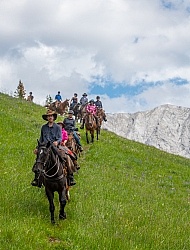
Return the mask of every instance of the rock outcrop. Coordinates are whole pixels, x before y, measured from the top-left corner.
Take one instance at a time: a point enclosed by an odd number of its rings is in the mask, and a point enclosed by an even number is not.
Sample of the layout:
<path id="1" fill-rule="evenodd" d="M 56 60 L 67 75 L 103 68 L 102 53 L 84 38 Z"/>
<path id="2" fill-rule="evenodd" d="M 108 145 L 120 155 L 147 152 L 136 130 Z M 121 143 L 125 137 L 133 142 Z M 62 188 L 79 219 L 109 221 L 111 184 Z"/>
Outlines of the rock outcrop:
<path id="1" fill-rule="evenodd" d="M 125 138 L 143 143 L 149 145 L 153 146 L 159 149 L 167 152 L 185 157 L 190 158 L 190 151 L 189 147 L 190 141 L 190 108 L 188 108 L 166 104 L 158 107 L 152 110 L 143 112 L 139 112 L 132 114 L 127 113 L 123 113 L 107 114 L 107 122 L 104 123 L 102 127 L 103 128 L 113 132 Z"/>

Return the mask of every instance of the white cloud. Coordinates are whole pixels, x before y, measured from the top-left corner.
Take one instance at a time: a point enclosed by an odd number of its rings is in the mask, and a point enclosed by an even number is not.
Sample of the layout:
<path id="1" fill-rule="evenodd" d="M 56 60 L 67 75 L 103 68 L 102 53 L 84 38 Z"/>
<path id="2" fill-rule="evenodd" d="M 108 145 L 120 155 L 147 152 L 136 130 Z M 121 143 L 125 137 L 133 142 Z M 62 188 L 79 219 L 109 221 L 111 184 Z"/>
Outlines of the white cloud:
<path id="1" fill-rule="evenodd" d="M 91 87 L 93 77 L 98 76 L 105 78 L 110 77 L 115 82 L 125 84 L 136 85 L 144 79 L 144 83 L 162 81 L 164 85 L 149 88 L 139 95 L 129 99 L 122 95 L 114 99 L 103 94 L 105 106 L 109 113 L 113 111 L 129 112 L 151 107 L 171 101 L 175 104 L 181 103 L 188 106 L 189 101 L 188 94 L 183 95 L 188 86 L 177 86 L 169 84 L 168 80 L 178 77 L 190 81 L 190 52 L 189 48 L 190 40 L 189 32 L 190 26 L 190 0 L 178 1 L 172 1 L 172 9 L 164 7 L 161 0 L 107 0 L 92 1 L 83 0 L 79 1 L 75 0 L 43 0 L 39 1 L 35 0 L 8 1 L 2 0 L 0 4 L 0 31 L 1 35 L 0 56 L 0 91 L 14 91 L 20 79 L 24 82 L 27 92 L 33 91 L 36 103 L 43 103 L 47 94 L 54 96 L 59 89 L 64 97 L 71 97 L 74 92 L 78 92 L 79 96 L 88 91 Z M 102 87 L 106 83 L 102 82 Z"/>

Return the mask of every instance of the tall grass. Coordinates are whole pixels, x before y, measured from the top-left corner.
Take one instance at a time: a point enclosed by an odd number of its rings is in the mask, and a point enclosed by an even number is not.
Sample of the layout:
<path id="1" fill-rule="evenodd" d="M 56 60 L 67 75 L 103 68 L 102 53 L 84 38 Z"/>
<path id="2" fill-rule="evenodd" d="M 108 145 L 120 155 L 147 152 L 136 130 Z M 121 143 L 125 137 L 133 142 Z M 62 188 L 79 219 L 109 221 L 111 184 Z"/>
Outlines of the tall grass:
<path id="1" fill-rule="evenodd" d="M 79 160 L 81 167 L 79 172 L 75 177 L 78 184 L 71 189 L 71 200 L 66 207 L 67 219 L 63 221 L 58 221 L 58 196 L 55 194 L 56 216 L 57 223 L 54 227 L 50 222 L 49 205 L 44 193 L 44 188 L 39 189 L 30 185 L 33 176 L 31 169 L 35 158 L 33 151 L 43 123 L 41 116 L 45 111 L 43 107 L 0 94 L 0 193 L 0 249 L 7 250 L 37 250 L 50 249 L 91 250 L 116 249 L 129 250 L 138 249 L 142 250 L 147 249 L 161 250 L 168 249 L 180 250 L 185 249 L 190 249 L 190 229 L 189 225 L 190 217 L 190 160 L 163 152 L 155 148 L 121 138 L 112 133 L 105 131 L 101 131 L 100 140 L 91 145 L 86 145 L 84 132 L 81 132 L 82 140 L 85 150 Z"/>

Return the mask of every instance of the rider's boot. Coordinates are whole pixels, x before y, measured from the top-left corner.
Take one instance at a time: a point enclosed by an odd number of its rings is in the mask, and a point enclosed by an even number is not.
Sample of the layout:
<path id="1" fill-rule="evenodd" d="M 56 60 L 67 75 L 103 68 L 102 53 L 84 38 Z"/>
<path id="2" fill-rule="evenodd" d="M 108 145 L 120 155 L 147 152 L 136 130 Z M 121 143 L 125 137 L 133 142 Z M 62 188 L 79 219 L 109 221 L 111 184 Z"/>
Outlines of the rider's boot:
<path id="1" fill-rule="evenodd" d="M 75 182 L 73 174 L 71 174 L 68 176 L 69 182 L 69 186 L 72 186 L 76 184 L 76 180 Z"/>
<path id="2" fill-rule="evenodd" d="M 35 171 L 35 175 L 34 179 L 31 183 L 32 186 L 38 186 L 39 182 L 39 172 Z"/>
<path id="3" fill-rule="evenodd" d="M 79 147 L 80 152 L 84 151 L 83 150 L 83 148 L 80 144 Z"/>

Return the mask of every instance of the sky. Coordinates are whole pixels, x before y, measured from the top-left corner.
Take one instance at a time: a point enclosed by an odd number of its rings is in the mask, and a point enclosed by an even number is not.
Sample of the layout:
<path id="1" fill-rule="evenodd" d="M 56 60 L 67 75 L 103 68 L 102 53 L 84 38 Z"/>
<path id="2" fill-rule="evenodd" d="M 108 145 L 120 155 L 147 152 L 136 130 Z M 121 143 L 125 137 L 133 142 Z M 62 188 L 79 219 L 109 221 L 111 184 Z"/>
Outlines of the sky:
<path id="1" fill-rule="evenodd" d="M 27 95 L 32 91 L 35 104 L 45 105 L 46 96 L 50 95 L 53 99 L 59 90 L 63 99 L 71 99 L 74 93 L 78 94 L 79 100 L 83 93 L 87 93 L 89 99 L 95 99 L 99 95 L 106 113 L 132 113 L 150 110 L 161 105 L 168 104 L 186 107 L 190 107 L 190 0 L 76 0 L 0 0 L 0 92 L 13 95 L 19 83 L 19 79 L 23 82 Z"/>

